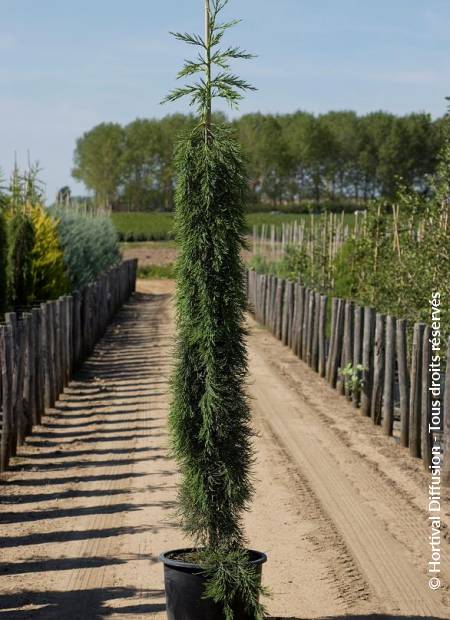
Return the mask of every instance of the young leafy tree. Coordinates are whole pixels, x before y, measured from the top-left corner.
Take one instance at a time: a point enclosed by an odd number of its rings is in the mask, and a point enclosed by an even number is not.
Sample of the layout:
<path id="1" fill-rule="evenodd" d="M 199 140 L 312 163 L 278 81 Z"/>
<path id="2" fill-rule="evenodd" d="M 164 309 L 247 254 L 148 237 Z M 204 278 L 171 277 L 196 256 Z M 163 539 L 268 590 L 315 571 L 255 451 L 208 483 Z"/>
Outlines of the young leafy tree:
<path id="1" fill-rule="evenodd" d="M 94 190 L 97 206 L 108 207 L 113 205 L 118 196 L 119 187 L 122 181 L 122 161 L 124 142 L 124 130 L 118 123 L 103 123 L 98 125 L 77 140 L 74 156 L 74 167 L 71 174 L 76 180 L 81 181 L 90 189 Z"/>
<path id="2" fill-rule="evenodd" d="M 225 31 L 237 22 L 218 23 L 218 17 L 228 0 L 205 1 L 206 36 L 175 33 L 176 38 L 200 49 L 198 58 L 185 64 L 178 77 L 203 74 L 199 81 L 174 90 L 166 99 L 172 102 L 188 94 L 201 119 L 194 130 L 186 134 L 178 144 L 175 161 L 178 178 L 176 193 L 176 223 L 180 252 L 177 268 L 177 360 L 173 380 L 173 399 L 170 415 L 173 449 L 183 475 L 179 495 L 179 513 L 184 530 L 193 537 L 201 551 L 196 559 L 204 566 L 209 577 L 206 595 L 223 605 L 227 620 L 233 619 L 232 603 L 239 596 L 253 617 L 262 619 L 262 608 L 258 600 L 260 585 L 246 553 L 241 519 L 252 495 L 251 470 L 253 455 L 251 443 L 250 413 L 245 388 L 247 368 L 244 320 L 245 303 L 244 286 L 244 267 L 239 253 L 244 243 L 244 202 L 247 180 L 240 148 L 228 126 L 214 122 L 211 109 L 212 98 L 221 97 L 234 107 L 242 97 L 242 92 L 253 88 L 228 70 L 232 59 L 249 59 L 251 55 L 236 47 L 219 48 Z"/>

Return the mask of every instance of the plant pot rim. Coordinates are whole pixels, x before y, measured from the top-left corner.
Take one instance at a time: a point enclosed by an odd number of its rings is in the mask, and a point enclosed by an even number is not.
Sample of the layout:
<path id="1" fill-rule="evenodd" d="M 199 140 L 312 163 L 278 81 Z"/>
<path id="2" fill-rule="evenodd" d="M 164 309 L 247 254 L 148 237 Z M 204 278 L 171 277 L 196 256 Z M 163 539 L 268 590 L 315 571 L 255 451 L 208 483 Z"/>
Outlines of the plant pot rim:
<path id="1" fill-rule="evenodd" d="M 168 556 L 175 554 L 189 553 L 198 550 L 195 548 L 181 548 L 179 549 L 170 550 L 160 554 L 159 559 L 164 565 L 176 568 L 192 569 L 200 571 L 205 570 L 201 566 L 191 562 L 184 562 L 179 560 L 175 560 Z M 267 561 L 267 555 L 263 552 L 258 551 L 251 549 L 246 550 L 251 554 L 252 558 L 250 562 L 253 566 L 261 565 Z"/>

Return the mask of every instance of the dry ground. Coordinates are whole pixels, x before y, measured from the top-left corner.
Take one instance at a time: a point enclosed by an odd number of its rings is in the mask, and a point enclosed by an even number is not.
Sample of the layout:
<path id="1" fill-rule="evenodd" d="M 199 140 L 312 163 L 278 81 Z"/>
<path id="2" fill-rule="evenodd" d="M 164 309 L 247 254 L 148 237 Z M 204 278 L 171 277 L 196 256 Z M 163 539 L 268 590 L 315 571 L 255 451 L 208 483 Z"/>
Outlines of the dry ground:
<path id="1" fill-rule="evenodd" d="M 61 401 L 32 436 L 0 484 L 0 618 L 73 620 L 165 618 L 161 565 L 157 561 L 159 552 L 185 543 L 173 520 L 172 510 L 176 496 L 177 472 L 167 453 L 167 393 L 173 337 L 171 294 L 173 282 L 140 282 L 139 293 L 127 304 Z M 250 546 L 266 551 L 270 557 L 263 574 L 274 595 L 268 603 L 270 617 L 291 620 L 314 618 L 450 618 L 449 597 L 446 588 L 432 593 L 427 586 L 426 476 L 419 463 L 385 437 L 268 333 L 252 322 L 249 340 L 250 382 L 258 456 L 255 472 L 256 492 L 253 509 L 246 519 Z M 443 540 L 444 569 L 448 571 L 448 539 Z M 449 518 L 447 502 L 444 517 Z"/>
<path id="2" fill-rule="evenodd" d="M 171 241 L 162 241 L 160 242 L 145 242 L 127 243 L 122 246 L 122 254 L 125 259 L 132 259 L 137 258 L 141 267 L 146 266 L 157 265 L 166 266 L 175 262 L 177 255 L 177 251 L 176 244 Z"/>
<path id="3" fill-rule="evenodd" d="M 141 267 L 157 265 L 164 266 L 175 263 L 177 256 L 177 247 L 175 242 L 171 241 L 153 241 L 148 242 L 142 242 L 126 243 L 122 245 L 122 254 L 125 259 L 132 259 L 137 258 Z M 249 261 L 252 255 L 250 251 L 244 250 L 242 254 L 245 260 Z"/>

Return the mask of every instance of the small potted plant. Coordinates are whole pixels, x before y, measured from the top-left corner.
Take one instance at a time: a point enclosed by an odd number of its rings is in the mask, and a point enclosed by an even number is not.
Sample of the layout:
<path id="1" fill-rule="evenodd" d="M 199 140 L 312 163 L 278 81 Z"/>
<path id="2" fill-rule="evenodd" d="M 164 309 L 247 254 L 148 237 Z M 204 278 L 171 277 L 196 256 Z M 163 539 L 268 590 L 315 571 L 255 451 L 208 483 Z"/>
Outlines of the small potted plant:
<path id="1" fill-rule="evenodd" d="M 199 121 L 194 130 L 183 136 L 177 147 L 176 229 L 179 244 L 176 303 L 177 330 L 176 365 L 172 382 L 172 398 L 170 424 L 173 451 L 182 473 L 178 502 L 178 512 L 182 528 L 194 542 L 196 547 L 169 551 L 160 556 L 164 564 L 168 620 L 263 620 L 263 607 L 260 601 L 262 564 L 267 560 L 265 554 L 246 549 L 242 523 L 243 512 L 248 508 L 252 493 L 251 470 L 253 458 L 251 419 L 246 387 L 247 363 L 244 317 L 246 305 L 244 286 L 245 271 L 241 257 L 245 228 L 244 205 L 247 181 L 241 150 L 229 126 L 215 121 L 211 111 L 212 98 L 222 97 L 234 108 L 242 97 L 242 91 L 253 88 L 228 70 L 232 59 L 249 59 L 250 55 L 236 47 L 219 48 L 223 35 L 235 22 L 219 23 L 219 15 L 229 0 L 205 0 L 205 36 L 175 33 L 176 38 L 201 49 L 198 58 L 185 64 L 178 77 L 202 74 L 198 82 L 174 90 L 165 100 L 174 101 L 188 94 L 199 113 Z"/>

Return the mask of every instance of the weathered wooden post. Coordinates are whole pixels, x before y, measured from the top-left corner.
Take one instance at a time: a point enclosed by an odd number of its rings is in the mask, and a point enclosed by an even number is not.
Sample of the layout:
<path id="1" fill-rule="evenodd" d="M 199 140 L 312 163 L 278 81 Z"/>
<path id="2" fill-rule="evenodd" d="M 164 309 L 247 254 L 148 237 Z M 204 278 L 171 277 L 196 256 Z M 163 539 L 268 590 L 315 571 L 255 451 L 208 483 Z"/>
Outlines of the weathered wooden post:
<path id="1" fill-rule="evenodd" d="M 299 284 L 298 287 L 297 314 L 298 312 L 297 321 L 297 332 L 296 339 L 294 347 L 294 352 L 300 359 L 302 356 L 302 351 L 304 335 L 303 327 L 303 323 L 305 312 L 305 302 L 306 290 L 303 286 Z"/>
<path id="2" fill-rule="evenodd" d="M 331 356 L 332 354 L 331 365 L 330 383 L 333 388 L 337 387 L 339 373 L 339 369 L 342 356 L 344 327 L 344 316 L 345 302 L 341 299 L 337 299 L 337 306 L 333 342 Z"/>
<path id="3" fill-rule="evenodd" d="M 307 328 L 306 362 L 311 367 L 312 365 L 312 358 L 313 340 L 313 336 L 315 308 L 315 292 L 311 289 L 309 289 L 308 296 L 308 305 Z"/>
<path id="4" fill-rule="evenodd" d="M 298 282 L 292 282 L 292 310 L 288 342 L 288 346 L 294 351 L 295 341 L 297 337 L 298 331 L 298 326 L 297 322 L 298 314 Z"/>
<path id="5" fill-rule="evenodd" d="M 371 408 L 371 417 L 374 424 L 379 425 L 381 422 L 383 396 L 384 378 L 385 348 L 385 315 L 377 313 L 375 323 L 374 358 L 373 390 Z"/>
<path id="6" fill-rule="evenodd" d="M 56 312 L 56 303 L 53 301 L 47 303 L 47 319 L 48 341 L 48 355 L 51 383 L 51 402 L 50 407 L 54 407 L 55 404 L 58 397 L 58 387 L 59 365 L 59 356 L 57 355 Z"/>
<path id="7" fill-rule="evenodd" d="M 354 323 L 354 306 L 352 301 L 345 301 L 344 314 L 344 323 L 343 344 L 341 360 L 341 371 L 349 364 L 353 364 L 353 353 Z M 342 375 L 339 382 L 339 393 L 344 394 L 349 402 L 352 398 L 351 387 Z"/>
<path id="8" fill-rule="evenodd" d="M 396 342 L 399 384 L 400 410 L 400 445 L 407 448 L 409 444 L 410 408 L 409 410 L 410 382 L 407 351 L 407 322 L 403 319 L 397 320 L 396 331 Z"/>
<path id="9" fill-rule="evenodd" d="M 20 322 L 21 326 L 21 343 L 20 341 L 21 352 L 20 356 L 22 361 L 23 368 L 21 374 L 21 380 L 18 387 L 21 391 L 21 405 L 17 420 L 17 439 L 18 445 L 23 445 L 26 437 L 31 431 L 32 425 L 31 407 L 34 400 L 32 390 L 33 385 L 32 380 L 32 361 L 34 357 L 31 340 L 31 325 L 30 314 L 24 313 Z"/>
<path id="10" fill-rule="evenodd" d="M 15 456 L 17 452 L 17 445 L 18 421 L 21 415 L 22 403 L 22 386 L 21 382 L 22 376 L 22 351 L 20 346 L 21 328 L 16 312 L 5 313 L 6 323 L 11 327 L 11 342 L 12 340 L 11 353 L 12 385 L 11 391 L 12 399 L 12 413 L 10 423 L 10 456 Z"/>
<path id="11" fill-rule="evenodd" d="M 319 333 L 320 315 L 320 311 L 321 295 L 317 291 L 314 295 L 314 309 L 312 325 L 312 336 L 311 359 L 311 365 L 314 371 L 318 373 L 319 365 Z"/>
<path id="12" fill-rule="evenodd" d="M 394 388 L 395 366 L 395 339 L 396 321 L 394 317 L 388 315 L 386 318 L 386 330 L 385 361 L 384 386 L 383 407 L 383 430 L 385 435 L 392 436 L 393 432 L 394 412 Z"/>
<path id="13" fill-rule="evenodd" d="M 307 358 L 309 339 L 309 330 L 308 332 L 309 324 L 310 300 L 311 293 L 310 289 L 305 287 L 304 294 L 304 305 L 302 325 L 302 338 L 301 359 L 307 363 Z"/>
<path id="14" fill-rule="evenodd" d="M 410 387 L 410 412 L 409 447 L 411 456 L 418 458 L 421 456 L 421 414 L 422 380 L 422 355 L 423 337 L 425 326 L 423 323 L 416 323 L 414 327 L 412 349 L 411 378 Z"/>
<path id="15" fill-rule="evenodd" d="M 261 322 L 264 326 L 266 323 L 266 304 L 268 281 L 268 276 L 263 274 L 262 279 L 262 286 L 261 309 Z"/>
<path id="16" fill-rule="evenodd" d="M 327 311 L 328 297 L 325 295 L 320 296 L 318 335 L 318 370 L 320 377 L 325 377 L 326 371 L 327 354 L 326 349 L 326 333 Z"/>
<path id="17" fill-rule="evenodd" d="M 354 309 L 354 324 L 353 347 L 353 368 L 359 380 L 362 380 L 362 372 L 357 367 L 362 365 L 363 339 L 363 308 L 357 304 Z M 361 390 L 359 385 L 355 385 L 352 394 L 352 403 L 355 408 L 359 407 L 361 394 Z"/>
<path id="18" fill-rule="evenodd" d="M 81 298 L 80 291 L 73 291 L 73 345 L 74 349 L 73 354 L 73 364 L 74 368 L 77 368 L 80 362 L 81 358 Z"/>
<path id="19" fill-rule="evenodd" d="M 286 280 L 284 290 L 284 295 L 282 315 L 281 336 L 282 343 L 287 346 L 288 338 L 288 324 L 290 317 L 290 305 L 292 282 Z"/>
<path id="20" fill-rule="evenodd" d="M 331 315 L 331 319 L 330 338 L 328 354 L 326 372 L 326 377 L 328 382 L 331 383 L 332 365 L 333 350 L 335 343 L 335 335 L 336 325 L 338 310 L 338 298 L 332 298 Z"/>
<path id="21" fill-rule="evenodd" d="M 271 306 L 272 294 L 272 283 L 273 277 L 269 274 L 267 277 L 267 285 L 266 283 L 267 288 L 265 300 L 265 326 L 269 328 L 270 326 L 271 310 L 272 310 Z"/>
<path id="22" fill-rule="evenodd" d="M 45 340 L 43 334 L 45 331 L 43 320 L 42 312 L 40 308 L 34 307 L 32 310 L 32 326 L 34 338 L 34 358 L 35 380 L 35 395 L 36 403 L 34 425 L 40 424 L 45 411 L 45 379 L 46 357 L 46 351 L 44 347 Z"/>
<path id="23" fill-rule="evenodd" d="M 283 278 L 278 278 L 277 284 L 276 297 L 276 307 L 275 312 L 276 316 L 275 321 L 275 336 L 279 339 L 281 339 L 282 321 L 283 301 L 285 282 Z"/>
<path id="24" fill-rule="evenodd" d="M 10 323 L 4 326 L 0 326 L 0 366 L 2 378 L 2 428 L 0 448 L 0 471 L 5 471 L 8 466 L 11 453 L 11 430 L 13 410 L 13 396 L 12 392 L 13 376 L 13 371 L 12 356 L 13 348 L 12 329 Z"/>
<path id="25" fill-rule="evenodd" d="M 66 384 L 67 386 L 73 374 L 73 300 L 72 296 L 65 296 L 65 317 L 66 327 L 65 334 L 66 338 L 65 345 L 65 354 L 66 362 L 65 360 L 66 370 Z M 102 310 L 102 316 L 103 314 L 103 308 Z"/>
<path id="26" fill-rule="evenodd" d="M 374 344 L 375 322 L 375 310 L 369 306 L 364 308 L 363 346 L 362 363 L 363 367 L 362 380 L 363 382 L 361 398 L 361 414 L 369 418 L 371 414 L 371 408 L 373 389 L 373 352 Z"/>

